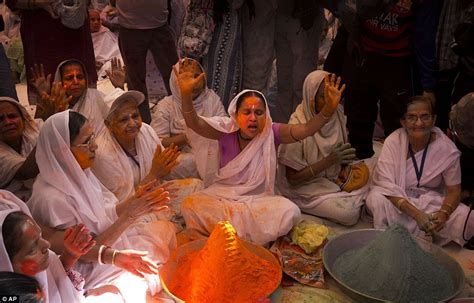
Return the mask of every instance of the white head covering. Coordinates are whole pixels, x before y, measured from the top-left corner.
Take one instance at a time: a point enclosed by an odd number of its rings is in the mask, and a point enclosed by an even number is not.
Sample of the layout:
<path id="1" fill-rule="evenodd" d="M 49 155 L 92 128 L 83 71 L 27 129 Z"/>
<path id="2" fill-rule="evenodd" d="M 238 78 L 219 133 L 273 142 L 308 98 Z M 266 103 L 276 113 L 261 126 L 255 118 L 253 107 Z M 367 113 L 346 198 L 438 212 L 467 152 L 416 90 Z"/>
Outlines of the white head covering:
<path id="1" fill-rule="evenodd" d="M 83 298 L 82 294 L 76 290 L 67 276 L 57 255 L 53 252 L 49 250 L 49 259 L 50 265 L 46 270 L 35 275 L 35 277 L 41 286 L 45 297 L 45 302 L 52 302 L 50 303 L 62 302 L 66 303 L 73 302 L 81 302 Z M 0 190 L 0 271 L 7 271 L 12 272 L 13 268 L 4 244 L 2 229 L 6 217 L 13 212 L 20 211 L 31 217 L 31 215 L 25 203 L 8 191 Z"/>
<path id="2" fill-rule="evenodd" d="M 97 134 L 105 127 L 104 120 L 109 109 L 104 102 L 104 98 L 102 94 L 95 89 L 86 87 L 84 91 L 72 108 L 72 110 L 80 113 L 86 117 Z M 61 68 L 65 65 L 71 63 L 75 63 L 80 65 L 84 73 L 85 78 L 85 82 L 88 83 L 87 74 L 87 70 L 82 62 L 78 60 L 74 59 L 70 59 L 64 61 L 59 64 L 56 70 L 54 78 L 54 82 L 62 82 Z"/>
<path id="3" fill-rule="evenodd" d="M 340 106 L 338 106 L 336 112 L 322 128 L 312 136 L 306 138 L 300 142 L 284 145 L 282 145 L 280 152 L 280 162 L 297 170 L 301 170 L 310 164 L 316 163 L 330 154 L 337 143 L 343 143 L 347 142 L 347 135 L 345 127 L 346 123 L 346 119 Z M 306 78 L 303 87 L 303 99 L 290 119 L 289 124 L 303 124 L 309 122 L 317 114 L 315 111 L 315 96 L 324 79 L 324 77 L 327 73 L 323 71 L 317 70 L 310 73 Z M 341 169 L 341 165 L 332 165 L 317 176 L 333 180 L 337 177 Z M 303 153 L 301 158 L 300 144 L 303 144 Z"/>
<path id="4" fill-rule="evenodd" d="M 18 168 L 26 159 L 26 158 L 36 145 L 36 141 L 39 134 L 39 129 L 37 123 L 31 117 L 23 106 L 17 101 L 9 97 L 0 97 L 0 102 L 8 102 L 17 108 L 21 115 L 25 124 L 25 128 L 22 135 L 21 155 L 7 144 L 0 140 L 0 187 L 5 187 L 10 183 Z"/>
<path id="5" fill-rule="evenodd" d="M 225 166 L 219 169 L 214 180 L 214 184 L 204 191 L 219 196 L 224 194 L 227 198 L 239 200 L 245 195 L 257 196 L 263 194 L 270 195 L 274 195 L 274 184 L 276 169 L 276 153 L 272 128 L 272 121 L 265 97 L 260 92 L 253 90 L 242 90 L 231 102 L 229 106 L 229 117 L 218 117 L 208 118 L 202 117 L 210 125 L 217 130 L 226 133 L 232 133 L 238 131 L 239 127 L 236 121 L 236 108 L 237 100 L 243 95 L 250 92 L 255 92 L 259 94 L 265 102 L 266 110 L 266 121 L 264 129 L 241 151 L 237 157 L 232 160 Z M 219 151 L 210 152 L 202 146 L 192 146 L 197 153 L 205 153 L 200 155 L 196 155 L 196 161 L 199 168 L 204 169 L 199 163 L 203 160 L 209 163 L 211 160 L 208 155 L 217 155 Z M 206 171 L 206 176 L 216 174 L 211 171 Z M 205 168 L 218 168 L 218 164 L 213 166 L 208 166 Z M 211 161 L 218 161 L 217 157 Z"/>
<path id="6" fill-rule="evenodd" d="M 50 117 L 45 123 L 38 139 L 36 154 L 36 158 L 40 172 L 34 185 L 32 197 L 28 203 L 31 210 L 36 215 L 35 210 L 42 209 L 42 200 L 48 197 L 45 188 L 51 187 L 69 197 L 76 203 L 72 206 L 75 212 L 74 216 L 84 223 L 93 233 L 98 234 L 114 223 L 113 221 L 106 213 L 104 206 L 104 198 L 101 185 L 90 169 L 82 169 L 72 153 L 70 149 L 69 126 L 69 110 L 56 114 Z M 55 213 L 54 210 L 43 210 L 60 221 L 63 214 Z M 42 221 L 40 217 L 36 219 Z"/>
<path id="7" fill-rule="evenodd" d="M 180 91 L 175 73 L 172 73 L 169 82 L 172 95 L 166 97 L 158 103 L 156 113 L 151 124 L 159 136 L 168 136 L 183 133 L 185 132 L 187 128 L 184 119 L 181 106 L 182 104 Z M 198 97 L 192 101 L 195 109 L 195 110 L 198 115 L 206 117 L 221 116 L 226 116 L 225 110 L 220 98 L 212 89 L 208 88 L 206 76 L 204 77 L 205 85 L 204 89 Z M 199 62 L 190 58 L 183 59 L 184 60 L 190 60 L 195 62 L 200 68 L 201 72 L 204 72 L 203 68 Z M 180 61 L 174 65 L 179 73 Z M 162 117 L 166 112 L 168 112 L 169 117 Z M 167 123 L 164 122 L 168 119 Z"/>

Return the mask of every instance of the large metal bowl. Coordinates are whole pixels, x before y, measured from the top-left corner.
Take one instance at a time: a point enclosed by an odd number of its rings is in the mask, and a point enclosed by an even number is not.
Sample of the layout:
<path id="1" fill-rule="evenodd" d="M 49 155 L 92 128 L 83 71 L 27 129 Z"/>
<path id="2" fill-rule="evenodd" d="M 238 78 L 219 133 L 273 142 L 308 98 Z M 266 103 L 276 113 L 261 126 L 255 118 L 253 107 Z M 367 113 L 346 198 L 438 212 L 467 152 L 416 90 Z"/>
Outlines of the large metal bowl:
<path id="1" fill-rule="evenodd" d="M 341 281 L 333 269 L 336 259 L 347 251 L 360 248 L 364 246 L 376 238 L 377 235 L 384 231 L 379 229 L 363 229 L 345 233 L 329 241 L 326 245 L 323 251 L 323 262 L 326 269 L 336 282 L 343 292 L 352 298 L 357 302 L 384 302 L 383 299 L 373 297 L 353 289 Z M 451 276 L 454 284 L 454 292 L 447 297 L 440 301 L 447 301 L 455 297 L 464 289 L 465 283 L 464 273 L 460 265 L 451 257 L 447 254 L 439 247 L 427 241 L 417 238 L 419 244 L 422 249 L 434 255 L 435 257 Z"/>
<path id="2" fill-rule="evenodd" d="M 180 259 L 188 253 L 190 252 L 199 250 L 203 248 L 207 240 L 208 239 L 201 239 L 199 240 L 193 241 L 182 245 L 175 251 L 172 254 L 169 261 L 160 269 L 160 273 L 161 281 L 163 288 L 168 295 L 176 302 L 181 303 L 185 301 L 175 295 L 171 293 L 167 285 L 170 285 Z M 245 247 L 253 253 L 260 257 L 265 259 L 273 264 L 279 268 L 280 268 L 280 264 L 276 257 L 272 253 L 266 249 L 260 246 L 251 243 L 244 240 L 241 240 Z M 280 269 L 278 278 L 272 293 L 276 290 L 280 284 L 282 276 L 282 273 Z"/>

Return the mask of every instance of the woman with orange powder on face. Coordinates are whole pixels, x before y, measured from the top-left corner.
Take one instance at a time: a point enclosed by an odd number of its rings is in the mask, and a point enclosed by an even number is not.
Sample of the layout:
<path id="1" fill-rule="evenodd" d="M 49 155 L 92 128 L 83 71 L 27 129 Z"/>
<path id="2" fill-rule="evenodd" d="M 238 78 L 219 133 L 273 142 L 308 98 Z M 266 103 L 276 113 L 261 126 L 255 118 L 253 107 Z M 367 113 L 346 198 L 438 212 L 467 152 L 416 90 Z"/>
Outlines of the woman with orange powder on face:
<path id="1" fill-rule="evenodd" d="M 204 234 L 209 234 L 218 221 L 229 220 L 241 238 L 260 244 L 265 244 L 287 233 L 300 217 L 300 209 L 288 199 L 274 194 L 274 187 L 277 161 L 276 152 L 279 145 L 298 141 L 312 135 L 328 122 L 335 111 L 345 87 L 340 88 L 340 78 L 336 79 L 335 75 L 325 77 L 325 105 L 315 117 L 306 123 L 293 125 L 272 123 L 265 97 L 260 92 L 252 90 L 244 90 L 233 99 L 229 106 L 229 117 L 218 117 L 206 118 L 197 115 L 192 102 L 192 91 L 205 73 L 196 76 L 191 73 L 178 74 L 175 69 L 181 93 L 183 115 L 188 127 L 201 136 L 190 137 L 191 144 L 197 152 L 196 159 L 198 168 L 208 188 L 185 199 L 182 205 L 182 214 L 189 229 Z M 209 148 L 209 140 L 218 140 L 218 149 Z M 195 63 L 182 60 L 182 65 Z"/>

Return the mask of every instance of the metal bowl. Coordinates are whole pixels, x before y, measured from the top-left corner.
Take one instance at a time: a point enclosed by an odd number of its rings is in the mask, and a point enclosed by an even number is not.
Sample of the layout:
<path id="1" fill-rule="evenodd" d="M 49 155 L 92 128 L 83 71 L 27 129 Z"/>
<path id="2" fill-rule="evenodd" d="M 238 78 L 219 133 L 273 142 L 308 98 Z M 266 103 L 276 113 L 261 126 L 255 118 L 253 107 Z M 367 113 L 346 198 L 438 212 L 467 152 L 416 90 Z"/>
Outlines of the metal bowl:
<path id="1" fill-rule="evenodd" d="M 353 289 L 340 280 L 333 268 L 336 259 L 347 251 L 360 248 L 364 246 L 376 238 L 378 234 L 384 231 L 379 229 L 363 229 L 345 233 L 329 241 L 323 249 L 323 262 L 326 269 L 336 282 L 343 292 L 352 298 L 357 302 L 386 302 L 382 299 L 373 297 Z M 465 281 L 464 272 L 459 264 L 439 247 L 425 240 L 417 238 L 418 243 L 423 250 L 432 254 L 451 276 L 454 284 L 454 292 L 447 297 L 440 301 L 447 301 L 455 297 L 464 289 Z"/>
<path id="2" fill-rule="evenodd" d="M 171 293 L 167 285 L 170 285 L 177 266 L 181 257 L 185 256 L 186 254 L 190 252 L 199 250 L 203 248 L 207 240 L 208 239 L 201 239 L 184 244 L 174 251 L 168 262 L 160 269 L 160 273 L 161 281 L 163 288 L 168 295 L 176 302 L 181 303 L 186 301 L 179 298 L 175 295 Z M 266 249 L 262 247 L 246 241 L 244 240 L 240 240 L 247 249 L 258 256 L 265 259 L 273 264 L 279 268 L 280 268 L 280 264 L 276 257 L 272 253 Z M 281 269 L 279 272 L 278 283 L 276 283 L 272 293 L 277 289 L 280 284 L 282 276 Z"/>

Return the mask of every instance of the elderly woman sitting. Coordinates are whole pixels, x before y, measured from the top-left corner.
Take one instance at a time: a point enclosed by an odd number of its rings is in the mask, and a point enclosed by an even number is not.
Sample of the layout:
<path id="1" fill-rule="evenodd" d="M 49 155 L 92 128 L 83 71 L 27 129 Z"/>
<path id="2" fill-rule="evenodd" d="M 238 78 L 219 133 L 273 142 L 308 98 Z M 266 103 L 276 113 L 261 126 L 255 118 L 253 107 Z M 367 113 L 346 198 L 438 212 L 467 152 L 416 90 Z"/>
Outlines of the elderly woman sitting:
<path id="1" fill-rule="evenodd" d="M 143 93 L 136 91 L 129 91 L 118 97 L 112 104 L 105 121 L 106 127 L 98 136 L 96 141 L 98 146 L 95 154 L 96 156 L 92 170 L 103 185 L 116 195 L 119 202 L 135 193 L 135 188 L 151 181 L 165 177 L 172 171 L 177 163 L 176 159 L 180 154 L 172 143 L 169 148 L 164 149 L 154 130 L 147 124 L 142 122 L 139 106 L 145 99 Z M 187 179 L 167 182 L 168 187 L 177 187 L 176 196 L 172 201 L 173 210 L 179 214 L 180 203 L 183 197 L 203 188 L 202 181 L 198 179 Z"/>
<path id="2" fill-rule="evenodd" d="M 171 249 L 175 248 L 176 240 L 173 226 L 170 222 L 158 221 L 147 223 L 139 222 L 142 216 L 158 210 L 169 200 L 168 193 L 152 183 L 140 188 L 134 195 L 119 203 L 116 197 L 100 183 L 90 169 L 93 164 L 97 147 L 94 141 L 93 130 L 85 117 L 78 113 L 67 110 L 51 116 L 45 123 L 38 139 L 36 158 L 40 172 L 33 187 L 32 198 L 28 201 L 28 205 L 35 220 L 48 227 L 60 230 L 82 223 L 90 230 L 100 250 L 94 254 L 88 254 L 78 262 L 76 268 L 84 277 L 86 282 L 85 289 L 91 289 L 98 285 L 116 280 L 121 274 L 123 269 L 140 276 L 154 273 L 157 267 L 143 258 L 147 254 L 156 262 L 166 262 Z M 63 247 L 53 247 L 54 251 L 61 252 Z M 131 248 L 147 251 L 143 252 L 130 251 Z"/>
<path id="3" fill-rule="evenodd" d="M 290 144 L 283 144 L 280 149 L 279 158 L 280 165 L 279 176 L 279 188 L 281 193 L 299 206 L 303 212 L 326 218 L 345 225 L 352 225 L 357 223 L 365 194 L 368 189 L 367 183 L 369 175 L 368 167 L 362 162 L 352 165 L 347 165 L 355 160 L 355 150 L 347 143 L 346 124 L 346 119 L 340 106 L 335 113 L 325 125 L 315 134 L 300 141 Z M 324 76 L 327 72 L 319 71 L 314 71 L 306 77 L 303 87 L 303 100 L 291 117 L 289 123 L 293 125 L 306 123 L 319 113 L 324 106 L 325 90 Z"/>
<path id="4" fill-rule="evenodd" d="M 39 171 L 36 163 L 35 152 L 36 142 L 44 120 L 56 112 L 64 110 L 68 100 L 61 89 L 61 83 L 54 83 L 51 95 L 45 94 L 42 97 L 43 108 L 37 110 L 37 115 L 38 119 L 32 119 L 24 107 L 17 101 L 8 97 L 0 97 L 0 188 L 5 188 L 17 195 L 21 199 L 25 201 L 29 199 L 34 180 Z"/>
<path id="5" fill-rule="evenodd" d="M 86 117 L 96 133 L 100 132 L 104 127 L 104 119 L 108 111 L 108 107 L 104 102 L 104 95 L 96 89 L 88 88 L 87 84 L 88 82 L 86 69 L 83 63 L 78 60 L 72 59 L 61 62 L 57 68 L 54 77 L 55 83 L 61 83 L 66 92 L 66 96 L 70 97 L 68 107 L 70 109 L 80 113 Z M 46 76 L 42 65 L 36 66 L 33 72 L 33 79 L 37 92 L 41 95 L 50 91 L 50 75 Z"/>
<path id="6" fill-rule="evenodd" d="M 401 121 L 402 127 L 391 134 L 386 140 L 378 160 L 373 179 L 373 185 L 366 200 L 367 207 L 374 217 L 374 226 L 379 229 L 395 224 L 402 224 L 415 235 L 431 234 L 435 242 L 440 245 L 444 245 L 452 240 L 461 245 L 474 234 L 474 219 L 467 222 L 468 206 L 459 203 L 461 187 L 461 174 L 459 161 L 460 153 L 454 144 L 441 130 L 434 126 L 435 118 L 430 100 L 424 97 L 413 97 L 408 104 L 405 112 Z M 465 221 L 467 225 L 464 231 Z"/>
<path id="7" fill-rule="evenodd" d="M 161 139 L 164 146 L 167 147 L 172 143 L 178 146 L 181 152 L 178 158 L 179 164 L 166 179 L 194 177 L 200 177 L 197 170 L 193 152 L 189 143 L 188 137 L 197 135 L 190 129 L 186 127 L 181 107 L 181 93 L 177 81 L 176 75 L 172 72 L 170 80 L 170 87 L 172 95 L 166 97 L 157 104 L 156 108 L 153 112 L 151 125 Z M 206 117 L 222 116 L 223 117 L 227 115 L 220 98 L 213 90 L 207 87 L 206 78 L 203 78 L 192 93 L 192 101 L 197 114 Z M 178 73 L 189 72 L 198 75 L 204 72 L 202 67 L 195 59 L 186 58 L 187 62 L 192 62 L 195 64 L 183 65 L 178 62 L 175 66 Z"/>

